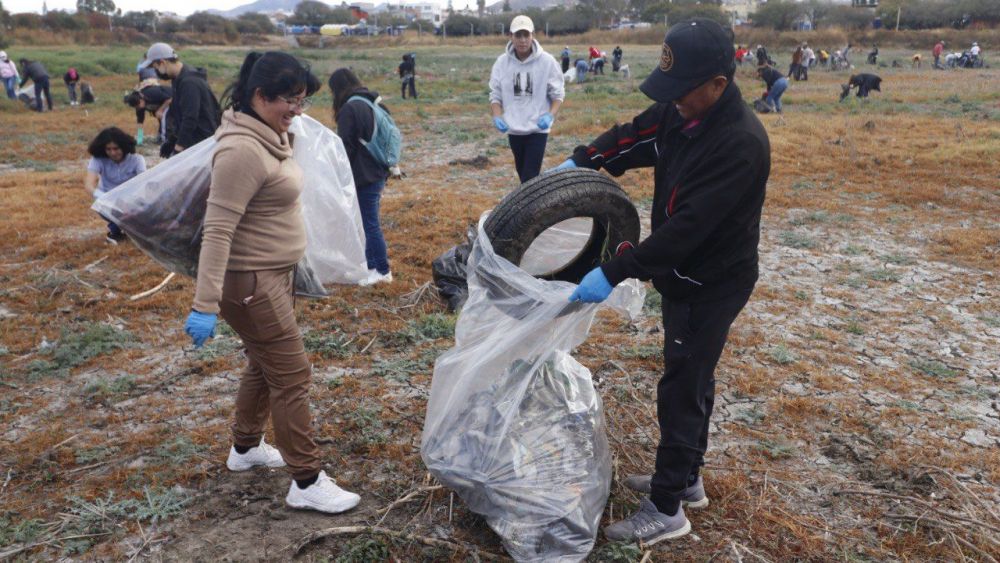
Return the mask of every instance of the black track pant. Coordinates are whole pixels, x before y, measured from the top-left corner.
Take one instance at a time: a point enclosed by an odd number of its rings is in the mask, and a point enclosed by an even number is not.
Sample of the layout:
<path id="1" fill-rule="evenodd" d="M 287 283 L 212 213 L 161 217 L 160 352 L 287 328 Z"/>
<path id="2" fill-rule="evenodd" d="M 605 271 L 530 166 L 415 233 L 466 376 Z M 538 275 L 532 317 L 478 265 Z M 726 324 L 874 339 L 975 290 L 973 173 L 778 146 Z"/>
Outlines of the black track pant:
<path id="1" fill-rule="evenodd" d="M 680 303 L 663 300 L 664 346 L 664 374 L 657 386 L 657 409 L 661 438 L 657 449 L 655 472 L 653 477 L 651 499 L 661 512 L 669 514 L 676 513 L 680 495 L 686 487 L 696 479 L 707 450 L 709 422 L 714 405 L 715 369 L 726 342 L 730 326 L 749 299 L 751 288 L 716 301 L 695 303 Z"/>
<path id="2" fill-rule="evenodd" d="M 547 142 L 547 133 L 535 133 L 526 135 L 509 135 L 509 142 L 515 161 L 515 165 L 521 184 L 539 175 Z"/>

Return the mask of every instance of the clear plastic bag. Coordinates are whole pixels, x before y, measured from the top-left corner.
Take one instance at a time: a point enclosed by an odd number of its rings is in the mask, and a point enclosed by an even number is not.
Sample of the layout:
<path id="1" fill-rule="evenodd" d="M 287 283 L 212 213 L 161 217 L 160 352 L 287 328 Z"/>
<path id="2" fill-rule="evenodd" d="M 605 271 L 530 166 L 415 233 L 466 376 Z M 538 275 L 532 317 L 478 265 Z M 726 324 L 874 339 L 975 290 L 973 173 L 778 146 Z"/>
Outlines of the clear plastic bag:
<path id="1" fill-rule="evenodd" d="M 303 170 L 304 184 L 301 199 L 307 238 L 306 254 L 296 270 L 295 289 L 299 295 L 322 296 L 328 294 L 323 286 L 330 283 L 356 284 L 368 280 L 374 274 L 367 269 L 364 248 L 365 244 L 356 192 L 343 143 L 337 135 L 309 116 L 300 116 L 293 121 L 292 132 L 296 134 L 293 156 Z M 196 277 L 206 205 L 211 179 L 212 158 L 217 142 L 210 137 L 99 197 L 93 204 L 92 209 L 124 230 L 136 246 L 170 271 Z"/>
<path id="2" fill-rule="evenodd" d="M 600 519 L 609 493 L 611 468 L 601 400 L 594 387 L 589 370 L 571 357 L 570 351 L 585 340 L 598 308 L 606 305 L 634 317 L 641 312 L 645 291 L 634 279 L 619 286 L 602 306 L 567 302 L 575 284 L 539 280 L 494 253 L 481 221 L 467 266 L 469 295 L 457 322 L 455 346 L 436 361 L 422 437 L 421 454 L 426 465 L 439 481 L 456 491 L 471 510 L 482 515 L 502 539 L 509 554 L 517 561 L 582 561 L 593 547 Z"/>
<path id="3" fill-rule="evenodd" d="M 307 236 L 306 260 L 321 283 L 360 284 L 379 274 L 369 270 L 365 256 L 365 238 L 361 220 L 360 209 L 349 160 L 342 141 L 335 133 L 316 120 L 305 114 L 293 120 L 290 132 L 295 135 L 293 156 L 303 171 L 304 185 L 301 200 Z"/>

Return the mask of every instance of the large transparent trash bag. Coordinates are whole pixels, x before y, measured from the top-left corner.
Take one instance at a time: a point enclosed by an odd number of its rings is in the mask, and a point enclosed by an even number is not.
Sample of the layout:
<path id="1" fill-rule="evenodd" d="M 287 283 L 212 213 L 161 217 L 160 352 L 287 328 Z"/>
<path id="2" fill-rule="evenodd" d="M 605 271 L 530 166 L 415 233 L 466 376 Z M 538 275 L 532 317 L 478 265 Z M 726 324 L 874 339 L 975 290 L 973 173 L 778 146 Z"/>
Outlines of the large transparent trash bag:
<path id="1" fill-rule="evenodd" d="M 360 219 L 360 210 L 345 150 L 339 137 L 316 120 L 303 115 L 293 120 L 292 131 L 296 133 L 293 156 L 304 172 L 302 209 L 307 235 L 305 256 L 296 269 L 295 288 L 300 295 L 322 296 L 327 294 L 323 286 L 330 283 L 354 284 L 368 280 L 373 274 L 367 270 L 364 252 L 364 237 Z M 92 206 L 93 210 L 121 227 L 141 250 L 170 271 L 196 277 L 205 211 L 211 179 L 212 159 L 217 142 L 210 137 L 99 197 Z"/>
<path id="2" fill-rule="evenodd" d="M 303 171 L 304 187 L 301 198 L 307 237 L 305 258 L 320 283 L 358 284 L 379 276 L 378 272 L 367 268 L 365 253 L 365 239 L 357 195 L 349 160 L 343 142 L 337 134 L 306 114 L 293 119 L 290 133 L 294 134 L 293 156 Z"/>
<path id="3" fill-rule="evenodd" d="M 621 284 L 603 305 L 568 303 L 575 284 L 539 280 L 495 254 L 481 222 L 467 265 L 469 295 L 457 321 L 455 346 L 440 356 L 435 366 L 421 443 L 422 460 L 437 479 L 456 492 L 473 512 L 482 515 L 502 540 L 509 554 L 518 561 L 582 561 L 593 547 L 610 486 L 611 466 L 601 400 L 593 385 L 590 371 L 571 357 L 570 351 L 585 341 L 597 310 L 607 305 L 634 318 L 640 313 L 645 291 L 636 280 Z"/>

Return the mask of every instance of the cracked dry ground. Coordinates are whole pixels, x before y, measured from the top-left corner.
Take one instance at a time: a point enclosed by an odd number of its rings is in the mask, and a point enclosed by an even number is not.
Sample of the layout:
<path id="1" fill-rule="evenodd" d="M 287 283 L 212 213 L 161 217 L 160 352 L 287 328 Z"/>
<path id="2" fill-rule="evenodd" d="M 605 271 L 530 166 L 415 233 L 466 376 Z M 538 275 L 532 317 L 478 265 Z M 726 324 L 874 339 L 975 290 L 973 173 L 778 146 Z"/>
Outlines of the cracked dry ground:
<path id="1" fill-rule="evenodd" d="M 127 296 L 158 284 L 164 273 L 131 246 L 105 248 L 76 177 L 60 172 L 16 170 L 0 176 L 2 269 L 0 443 L 0 553 L 27 547 L 18 558 L 213 560 L 288 560 L 304 534 L 323 528 L 376 525 L 408 535 L 352 533 L 310 543 L 297 555 L 304 560 L 468 560 L 502 553 L 501 544 L 484 523 L 426 477 L 417 448 L 434 358 L 452 344 L 453 319 L 426 289 L 432 258 L 462 238 L 466 226 L 510 189 L 513 175 L 503 140 L 478 134 L 484 120 L 459 102 L 425 106 L 419 117 L 398 101 L 396 112 L 411 149 L 433 155 L 409 168 L 407 181 L 389 185 L 383 211 L 397 282 L 372 288 L 340 288 L 327 300 L 299 302 L 300 320 L 316 367 L 312 400 L 324 461 L 343 487 L 363 493 L 359 509 L 334 518 L 284 508 L 287 476 L 264 470 L 233 474 L 224 470 L 229 418 L 241 364 L 238 341 L 224 330 L 204 351 L 189 351 L 180 326 L 194 289 L 188 280 L 175 281 L 151 297 L 133 302 Z M 890 104 L 920 104 L 967 90 L 1000 92 L 996 70 L 963 85 L 935 83 L 919 91 L 927 76 L 914 76 L 913 100 L 891 93 L 865 106 L 825 107 L 838 77 L 823 74 L 795 88 L 796 101 L 814 109 L 763 118 L 772 140 L 774 161 L 761 241 L 761 282 L 735 326 L 720 366 L 706 481 L 711 506 L 691 515 L 693 535 L 643 551 L 599 542 L 591 560 L 694 560 L 981 560 L 1000 559 L 1000 363 L 1000 284 L 997 280 L 1000 128 L 994 119 L 889 111 Z M 604 400 L 616 472 L 604 523 L 635 508 L 638 498 L 618 484 L 627 473 L 650 470 L 656 434 L 653 400 L 662 334 L 654 295 L 645 318 L 633 324 L 603 313 L 575 357 L 592 370 Z M 581 115 L 582 91 L 572 91 L 548 163 L 555 165 L 575 142 L 594 136 L 617 115 L 643 108 L 643 97 L 611 82 L 606 96 L 622 105 Z M 651 173 L 632 172 L 620 181 L 644 213 L 649 211 Z M 108 111 L 79 118 L 81 128 L 124 117 Z M 457 145 L 471 166 L 450 163 Z"/>

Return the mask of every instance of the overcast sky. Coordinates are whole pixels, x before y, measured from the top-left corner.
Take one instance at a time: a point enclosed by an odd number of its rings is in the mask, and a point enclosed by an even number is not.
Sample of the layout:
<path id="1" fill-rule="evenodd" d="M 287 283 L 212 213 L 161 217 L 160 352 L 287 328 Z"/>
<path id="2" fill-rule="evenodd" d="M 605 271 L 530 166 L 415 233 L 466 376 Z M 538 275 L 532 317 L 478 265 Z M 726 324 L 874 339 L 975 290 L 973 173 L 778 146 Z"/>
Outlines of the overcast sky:
<path id="1" fill-rule="evenodd" d="M 212 0 L 208 2 L 196 0 L 172 0 L 166 3 L 154 2 L 147 0 L 115 0 L 116 5 L 124 11 L 142 11 L 150 9 L 154 6 L 160 6 L 159 9 L 172 11 L 182 15 L 187 15 L 197 10 L 214 9 L 226 10 L 241 5 L 250 3 L 254 0 Z M 3 5 L 6 10 L 12 13 L 27 12 L 42 12 L 42 0 L 3 0 Z M 51 10 L 61 9 L 75 12 L 76 0 L 47 0 L 47 7 Z M 462 0 L 456 0 L 452 3 L 457 9 L 467 3 Z M 443 5 L 447 2 L 428 0 L 432 3 Z M 383 0 L 376 0 L 376 5 Z M 333 3 L 340 4 L 339 0 Z"/>

